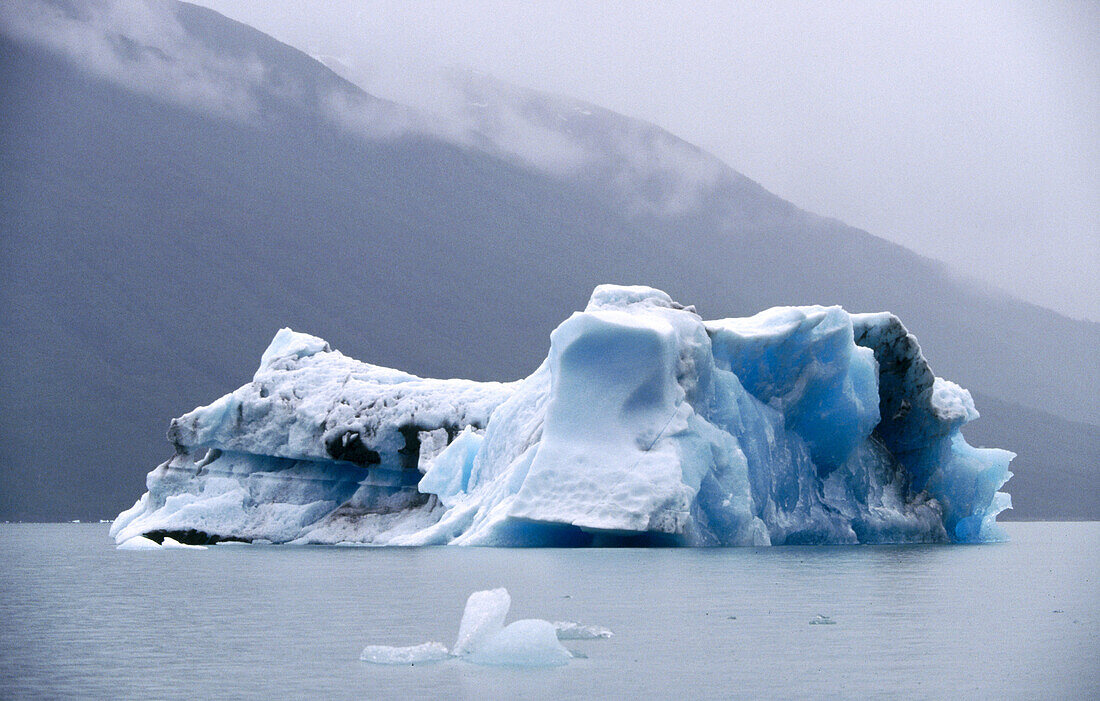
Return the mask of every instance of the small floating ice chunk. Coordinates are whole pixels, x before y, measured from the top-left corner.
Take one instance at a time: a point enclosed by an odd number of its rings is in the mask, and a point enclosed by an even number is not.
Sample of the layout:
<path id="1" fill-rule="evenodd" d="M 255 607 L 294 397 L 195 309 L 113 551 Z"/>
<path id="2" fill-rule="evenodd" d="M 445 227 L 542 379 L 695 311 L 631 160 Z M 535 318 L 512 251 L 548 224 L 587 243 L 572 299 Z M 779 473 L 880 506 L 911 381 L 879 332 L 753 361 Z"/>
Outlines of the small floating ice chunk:
<path id="1" fill-rule="evenodd" d="M 809 624 L 814 625 L 834 625 L 836 622 L 829 617 L 819 614 L 809 621 Z"/>
<path id="2" fill-rule="evenodd" d="M 467 426 L 457 438 L 437 455 L 427 468 L 427 472 L 419 483 L 418 490 L 422 493 L 435 493 L 443 505 L 449 507 L 454 506 L 467 491 L 475 459 L 484 441 L 484 435 L 477 433 L 472 426 Z"/>
<path id="3" fill-rule="evenodd" d="M 116 549 L 121 550 L 158 550 L 163 549 L 161 545 L 150 539 L 143 536 L 134 536 L 119 544 Z"/>
<path id="4" fill-rule="evenodd" d="M 208 547 L 201 545 L 195 545 L 182 543 L 170 537 L 164 537 L 160 546 L 165 549 L 197 549 L 206 550 Z"/>
<path id="5" fill-rule="evenodd" d="M 572 622 L 552 623 L 546 620 L 526 619 L 504 626 L 504 620 L 510 608 L 511 597 L 505 588 L 473 592 L 467 600 L 456 641 L 450 654 L 475 664 L 507 666 L 545 667 L 565 665 L 571 657 L 584 658 L 583 652 L 574 654 L 561 645 L 558 639 L 558 626 L 574 639 L 588 639 L 611 636 L 611 631 L 597 626 L 584 626 Z M 433 642 L 410 647 L 368 646 L 361 653 L 360 660 L 380 664 L 409 664 L 442 660 L 448 656 L 447 648 L 439 643 Z"/>
<path id="6" fill-rule="evenodd" d="M 524 619 L 512 623 L 500 631 L 481 642 L 466 658 L 471 662 L 484 665 L 504 665 L 538 667 L 558 666 L 567 664 L 571 656 L 568 650 L 562 646 L 558 640 L 554 626 L 549 621 L 534 619 Z"/>
<path id="7" fill-rule="evenodd" d="M 438 642 L 428 642 L 419 645 L 403 647 L 396 647 L 377 645 L 370 645 L 365 647 L 360 656 L 360 660 L 378 664 L 401 665 L 412 665 L 418 663 L 424 663 L 442 661 L 450 656 L 446 646 Z"/>
<path id="8" fill-rule="evenodd" d="M 578 640 L 605 639 L 613 636 L 612 631 L 604 627 L 595 625 L 586 625 L 570 621 L 555 621 L 553 624 L 558 640 Z"/>
<path id="9" fill-rule="evenodd" d="M 454 655 L 464 655 L 471 652 L 487 639 L 502 630 L 504 621 L 510 607 L 511 599 L 506 588 L 473 592 L 468 599 L 460 625 L 459 632 L 453 650 Z"/>

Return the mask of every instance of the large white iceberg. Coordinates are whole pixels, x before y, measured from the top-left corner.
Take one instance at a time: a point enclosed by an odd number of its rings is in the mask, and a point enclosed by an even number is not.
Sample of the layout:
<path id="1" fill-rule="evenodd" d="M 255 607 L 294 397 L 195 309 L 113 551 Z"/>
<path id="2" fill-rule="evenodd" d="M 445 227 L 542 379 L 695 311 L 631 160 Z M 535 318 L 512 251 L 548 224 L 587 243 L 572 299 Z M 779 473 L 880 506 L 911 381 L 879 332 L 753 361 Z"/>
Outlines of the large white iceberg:
<path id="1" fill-rule="evenodd" d="M 994 519 L 1011 501 L 999 488 L 1009 479 L 1012 452 L 969 446 L 959 429 L 978 416 L 968 391 L 933 375 L 914 336 L 891 314 L 851 314 L 838 307 L 782 307 L 749 318 L 705 321 L 658 289 L 604 285 L 596 288 L 584 312 L 574 313 L 552 333 L 548 358 L 531 376 L 514 384 L 425 379 L 347 358 L 319 338 L 282 329 L 264 354 L 252 383 L 173 421 L 168 433 L 176 454 L 147 476 L 148 492 L 112 524 L 111 535 L 121 544 L 136 536 L 193 543 L 260 539 L 277 543 L 457 544 L 514 546 L 619 545 L 736 545 L 992 541 L 1004 538 Z"/>

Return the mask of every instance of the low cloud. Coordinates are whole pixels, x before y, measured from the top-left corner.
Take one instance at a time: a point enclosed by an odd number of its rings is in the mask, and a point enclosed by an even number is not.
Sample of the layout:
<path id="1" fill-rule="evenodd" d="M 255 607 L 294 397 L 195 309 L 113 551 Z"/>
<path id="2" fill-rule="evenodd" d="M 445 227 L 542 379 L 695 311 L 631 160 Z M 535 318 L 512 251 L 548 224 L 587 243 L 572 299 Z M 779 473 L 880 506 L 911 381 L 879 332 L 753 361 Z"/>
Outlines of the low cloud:
<path id="1" fill-rule="evenodd" d="M 409 71 L 395 87 L 394 76 L 382 77 L 334 55 L 315 57 L 340 76 L 371 94 L 379 87 L 397 99 L 396 103 L 336 83 L 321 92 L 313 109 L 349 133 L 372 139 L 424 136 L 487 152 L 560 178 L 602 186 L 639 213 L 678 214 L 698 206 L 718 186 L 727 170 L 719 161 L 655 127 L 626 119 L 574 99 L 536 92 L 469 71 Z M 313 94 L 298 85 L 294 72 L 266 65 L 254 54 L 217 49 L 210 37 L 193 35 L 176 14 L 177 4 L 162 0 L 93 0 L 69 5 L 55 0 L 6 0 L 0 4 L 0 31 L 20 42 L 37 46 L 65 57 L 80 68 L 131 91 L 239 122 L 258 120 L 264 97 L 300 101 Z"/>
<path id="2" fill-rule="evenodd" d="M 19 42 L 40 47 L 61 55 L 92 74 L 129 90 L 233 119 L 248 120 L 260 109 L 253 90 L 265 81 L 264 65 L 255 56 L 236 58 L 216 53 L 186 31 L 167 2 L 160 0 L 105 0 L 76 3 L 69 6 L 38 0 L 5 0 L 0 6 L 0 31 Z"/>
<path id="3" fill-rule="evenodd" d="M 370 103 L 338 96 L 328 101 L 333 116 L 342 124 L 351 126 L 370 136 L 415 133 L 486 151 L 557 177 L 594 183 L 607 188 L 637 213 L 680 214 L 696 208 L 713 194 L 730 172 L 727 166 L 712 156 L 654 126 L 624 118 L 578 100 L 542 93 L 510 84 L 480 73 L 458 70 L 411 71 L 401 83 L 356 65 L 351 59 L 319 54 L 316 58 L 350 82 L 373 94 L 383 94 L 412 107 L 408 118 L 397 122 Z"/>
<path id="4" fill-rule="evenodd" d="M 499 94 L 472 92 L 459 73 L 435 72 L 428 74 L 407 76 L 408 80 L 395 98 L 406 108 L 403 112 L 394 103 L 335 92 L 324 101 L 328 115 L 342 125 L 372 138 L 413 134 L 443 140 L 462 146 L 488 151 L 496 155 L 561 176 L 574 175 L 590 163 L 597 155 L 569 135 L 544 124 L 517 101 L 505 99 Z M 373 95 L 375 88 L 368 72 L 338 57 L 318 54 L 317 59 L 343 78 Z"/>

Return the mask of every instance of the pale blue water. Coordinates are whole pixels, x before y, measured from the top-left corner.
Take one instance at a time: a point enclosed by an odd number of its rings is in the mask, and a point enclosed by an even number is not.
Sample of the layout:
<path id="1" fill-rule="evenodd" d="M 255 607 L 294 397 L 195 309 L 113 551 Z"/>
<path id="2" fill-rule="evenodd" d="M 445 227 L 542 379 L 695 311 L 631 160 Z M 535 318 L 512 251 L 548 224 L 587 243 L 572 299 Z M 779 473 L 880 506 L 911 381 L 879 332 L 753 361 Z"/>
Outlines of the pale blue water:
<path id="1" fill-rule="evenodd" d="M 980 546 L 830 547 L 682 550 L 510 550 L 447 548 L 399 549 L 217 546 L 207 551 L 119 552 L 106 537 L 106 525 L 0 525 L 0 698 L 856 698 L 1100 698 L 1100 523 L 1012 523 L 1010 544 Z M 365 644 L 407 645 L 432 640 L 452 644 L 465 599 L 475 589 L 508 586 L 514 602 L 509 620 L 528 617 L 574 620 L 611 627 L 615 638 L 566 644 L 589 655 L 560 669 L 481 668 L 458 661 L 412 667 L 373 666 L 356 659 Z M 830 616 L 836 625 L 808 625 L 816 613 Z"/>

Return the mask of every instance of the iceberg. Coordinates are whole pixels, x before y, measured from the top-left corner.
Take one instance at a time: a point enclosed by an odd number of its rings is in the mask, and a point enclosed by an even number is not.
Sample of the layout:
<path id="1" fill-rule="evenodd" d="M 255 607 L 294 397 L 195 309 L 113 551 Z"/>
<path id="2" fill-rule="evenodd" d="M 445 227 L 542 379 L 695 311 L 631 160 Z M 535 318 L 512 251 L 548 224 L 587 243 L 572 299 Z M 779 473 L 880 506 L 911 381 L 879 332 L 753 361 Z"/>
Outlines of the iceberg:
<path id="1" fill-rule="evenodd" d="M 527 379 L 508 383 L 424 378 L 348 358 L 317 337 L 284 329 L 275 335 L 250 383 L 171 422 L 167 436 L 176 453 L 147 476 L 147 492 L 112 524 L 110 534 L 120 544 L 141 536 L 196 545 L 227 540 L 378 545 L 583 546 L 620 545 L 730 546 L 735 545 L 986 542 L 1005 539 L 995 517 L 1012 502 L 1000 489 L 1010 477 L 1011 451 L 969 446 L 960 429 L 979 417 L 968 391 L 934 375 L 915 337 L 890 313 L 854 314 L 836 306 L 779 307 L 745 318 L 707 321 L 660 290 L 638 286 L 600 285 L 583 311 L 574 313 L 551 333 L 548 357 Z"/>
<path id="2" fill-rule="evenodd" d="M 504 622 L 511 604 L 511 597 L 505 588 L 475 592 L 467 600 L 453 654 L 476 664 L 527 666 L 558 666 L 568 663 L 571 654 L 558 641 L 555 625 L 545 620 L 531 619 L 518 620 L 504 627 Z"/>
<path id="3" fill-rule="evenodd" d="M 545 667 L 565 665 L 573 655 L 559 643 L 554 624 L 544 620 L 532 619 L 518 620 L 504 627 L 504 622 L 511 604 L 511 597 L 505 588 L 473 592 L 465 605 L 456 642 L 451 652 L 436 641 L 408 647 L 395 647 L 371 645 L 363 649 L 359 659 L 378 664 L 411 664 L 443 660 L 451 656 L 458 657 L 475 664 L 501 666 Z"/>
<path id="4" fill-rule="evenodd" d="M 524 619 L 513 622 L 486 640 L 468 654 L 467 660 L 477 665 L 543 667 L 566 665 L 571 657 L 571 653 L 559 643 L 553 624 L 547 621 L 536 619 Z"/>

